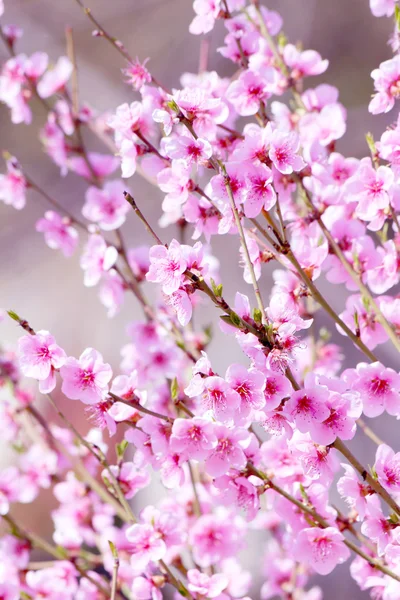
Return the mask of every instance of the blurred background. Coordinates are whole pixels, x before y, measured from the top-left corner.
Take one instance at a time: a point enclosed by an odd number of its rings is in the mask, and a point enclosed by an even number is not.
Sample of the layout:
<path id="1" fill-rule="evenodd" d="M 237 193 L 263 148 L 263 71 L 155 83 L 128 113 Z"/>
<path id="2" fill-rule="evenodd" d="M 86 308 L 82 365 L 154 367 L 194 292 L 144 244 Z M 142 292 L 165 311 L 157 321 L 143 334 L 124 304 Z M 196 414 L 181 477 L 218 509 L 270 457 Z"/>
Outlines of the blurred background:
<path id="1" fill-rule="evenodd" d="M 88 345 L 96 348 L 118 370 L 120 348 L 128 339 L 125 331 L 128 321 L 141 318 L 141 313 L 133 298 L 127 297 L 122 311 L 112 320 L 108 319 L 94 289 L 83 288 L 78 252 L 69 260 L 45 245 L 41 234 L 36 233 L 34 225 L 48 207 L 38 195 L 30 192 L 25 210 L 19 212 L 0 203 L 0 308 L 12 309 L 30 322 L 35 329 L 49 329 L 68 354 L 78 356 Z M 284 18 L 284 31 L 292 42 L 302 41 L 304 48 L 313 48 L 330 61 L 329 71 L 322 77 L 308 80 L 309 85 L 316 85 L 324 80 L 340 88 L 340 100 L 348 110 L 348 132 L 338 144 L 338 152 L 358 157 L 366 155 L 365 132 L 370 131 L 379 139 L 382 130 L 394 119 L 393 114 L 374 117 L 368 113 L 367 107 L 372 90 L 370 71 L 392 55 L 387 43 L 393 25 L 390 20 L 372 18 L 367 0 L 337 0 L 333 2 L 313 0 L 272 0 L 264 3 L 268 8 L 278 10 Z M 72 26 L 78 60 L 80 97 L 97 110 L 114 110 L 120 103 L 136 99 L 134 93 L 122 80 L 120 69 L 125 66 L 122 59 L 106 41 L 91 36 L 92 26 L 74 0 L 5 0 L 4 24 L 16 23 L 24 29 L 24 35 L 16 49 L 20 52 L 46 51 L 52 60 L 65 53 L 65 26 Z M 87 0 L 86 4 L 108 32 L 122 41 L 131 55 L 143 59 L 150 57 L 149 68 L 156 78 L 169 87 L 179 87 L 179 77 L 184 72 L 197 72 L 200 38 L 189 34 L 188 27 L 193 17 L 192 1 L 185 0 Z M 40 147 L 37 136 L 45 117 L 40 105 L 33 105 L 35 116 L 32 125 L 11 126 L 7 107 L 0 106 L 0 150 L 7 150 L 17 157 L 28 174 L 63 205 L 78 216 L 86 187 L 85 183 L 72 173 L 63 179 Z M 225 237 L 215 239 L 214 252 L 220 260 L 224 294 L 231 302 L 236 290 L 251 294 L 242 277 L 242 271 L 233 257 L 238 257 L 238 240 Z M 202 311 L 201 323 L 214 323 L 215 337 L 209 352 L 216 369 L 223 372 L 232 361 L 244 359 L 233 343 L 226 344 L 218 328 L 216 311 L 207 305 Z M 348 562 L 330 577 L 314 579 L 323 587 L 326 600 L 340 596 L 354 599 L 365 597 L 348 576 Z M 161 193 L 135 175 L 128 184 L 152 223 L 156 223 L 161 215 Z M 210 37 L 211 49 L 208 69 L 230 76 L 234 67 L 214 50 L 221 45 L 225 30 L 220 22 Z M 47 499 L 25 512 L 26 522 L 48 534 L 51 530 Z M 356 350 L 341 337 L 323 314 L 317 314 L 317 326 L 326 325 L 346 351 L 348 368 L 362 359 Z M 138 245 L 150 242 L 140 225 L 131 215 L 123 228 L 128 244 Z M 373 427 L 396 451 L 397 428 L 392 419 L 381 418 Z M 13 323 L 7 320 L 0 325 L 0 343 L 14 345 L 21 333 Z M 245 562 L 255 570 L 260 566 L 259 544 L 264 536 L 256 535 L 247 553 Z M 332 304 L 340 312 L 344 307 L 344 295 L 339 286 L 333 288 L 320 281 L 320 288 L 328 293 Z M 374 449 L 365 443 L 365 438 L 356 438 L 352 446 L 369 463 L 373 462 Z M 262 293 L 268 298 L 273 266 L 269 265 L 263 270 Z M 390 347 L 380 346 L 377 353 L 388 366 L 395 365 Z M 74 403 L 75 420 L 85 429 L 83 409 Z M 103 150 L 95 140 L 88 140 L 92 150 Z M 167 239 L 172 238 L 175 232 L 171 228 L 162 235 Z M 7 58 L 6 50 L 0 46 L 0 60 Z M 8 461 L 3 451 L 3 464 Z M 257 598 L 256 589 L 251 597 Z"/>

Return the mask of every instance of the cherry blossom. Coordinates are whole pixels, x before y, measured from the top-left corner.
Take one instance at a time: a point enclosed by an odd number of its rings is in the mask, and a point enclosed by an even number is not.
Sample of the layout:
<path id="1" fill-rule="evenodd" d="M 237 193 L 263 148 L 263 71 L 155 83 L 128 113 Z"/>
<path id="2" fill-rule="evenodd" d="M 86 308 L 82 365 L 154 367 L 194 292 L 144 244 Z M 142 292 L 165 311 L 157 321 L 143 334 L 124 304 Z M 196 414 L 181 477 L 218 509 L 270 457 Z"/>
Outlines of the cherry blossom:
<path id="1" fill-rule="evenodd" d="M 66 354 L 64 350 L 56 344 L 55 338 L 47 331 L 42 330 L 33 335 L 27 335 L 20 338 L 19 343 L 20 366 L 24 375 L 38 380 L 41 393 L 49 393 L 54 390 L 56 383 L 55 371 L 60 369 L 66 362 Z"/>
<path id="2" fill-rule="evenodd" d="M 183 280 L 183 274 L 187 268 L 187 262 L 184 257 L 182 249 L 180 245 L 176 240 L 172 240 L 168 249 L 163 246 L 153 246 L 150 250 L 149 259 L 150 257 L 150 267 L 146 277 L 148 281 L 154 282 L 162 284 L 162 288 L 165 294 L 169 295 L 178 290 Z"/>
<path id="3" fill-rule="evenodd" d="M 7 174 L 5 175 L 0 174 L 0 199 L 6 204 L 11 205 L 18 210 L 23 209 L 26 203 L 26 190 L 28 185 L 26 180 L 18 165 L 17 161 L 14 157 L 10 157 L 7 161 Z"/>
<path id="4" fill-rule="evenodd" d="M 325 575 L 329 573 L 334 569 L 336 565 L 346 561 L 350 555 L 348 548 L 343 543 L 344 537 L 338 530 L 333 527 L 328 527 L 322 530 L 319 526 L 302 530 L 297 537 L 293 549 L 293 553 L 296 559 L 302 561 L 309 560 L 312 567 L 317 573 Z"/>
<path id="5" fill-rule="evenodd" d="M 86 201 L 82 209 L 82 213 L 87 219 L 99 224 L 100 228 L 107 231 L 118 228 L 124 223 L 129 206 L 124 197 L 123 192 L 127 190 L 121 181 L 115 180 L 106 183 L 104 188 L 101 190 L 96 187 L 92 186 L 87 190 L 86 197 Z"/>
<path id="6" fill-rule="evenodd" d="M 78 234 L 76 230 L 72 225 L 71 220 L 67 217 L 61 217 L 57 212 L 47 210 L 43 218 L 38 220 L 36 224 L 36 231 L 43 233 L 47 245 L 53 249 L 60 249 L 63 253 L 65 257 L 69 257 L 75 252 L 78 242 Z"/>
<path id="7" fill-rule="evenodd" d="M 87 348 L 81 355 L 78 360 L 73 357 L 68 357 L 65 362 L 60 371 L 61 377 L 63 381 L 62 386 L 63 393 L 69 398 L 75 400 L 80 400 L 85 403 L 92 404 L 99 402 L 106 394 L 108 390 L 108 384 L 112 376 L 112 371 L 110 365 L 104 363 L 101 354 L 97 351 L 91 348 Z"/>
<path id="8" fill-rule="evenodd" d="M 82 269 L 85 271 L 84 280 L 84 284 L 89 287 L 96 285 L 100 280 L 104 273 L 110 270 L 110 269 L 115 263 L 118 257 L 118 252 L 114 246 L 108 246 L 102 237 L 94 234 L 90 236 L 86 245 L 80 261 Z"/>

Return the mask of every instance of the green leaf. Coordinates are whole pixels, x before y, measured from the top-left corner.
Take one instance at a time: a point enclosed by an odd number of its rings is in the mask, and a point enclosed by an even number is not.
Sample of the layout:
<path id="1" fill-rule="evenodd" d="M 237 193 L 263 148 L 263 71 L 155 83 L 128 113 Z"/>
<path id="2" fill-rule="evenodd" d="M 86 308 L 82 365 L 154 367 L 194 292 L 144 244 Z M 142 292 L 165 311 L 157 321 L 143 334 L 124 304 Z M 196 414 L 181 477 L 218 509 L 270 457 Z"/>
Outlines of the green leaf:
<path id="1" fill-rule="evenodd" d="M 396 4 L 395 7 L 395 22 L 398 30 L 400 31 L 400 8 L 398 4 Z"/>
<path id="2" fill-rule="evenodd" d="M 177 379 L 176 377 L 172 380 L 170 389 L 171 393 L 171 397 L 174 403 L 178 400 L 178 396 L 179 388 Z"/>
<path id="3" fill-rule="evenodd" d="M 177 113 L 181 112 L 179 107 L 175 101 L 176 100 L 171 99 L 167 102 L 167 106 L 172 110 Z"/>
<path id="4" fill-rule="evenodd" d="M 231 316 L 229 315 L 221 315 L 220 318 L 222 321 L 231 326 L 233 326 L 239 328 L 240 328 L 239 326 L 232 322 Z"/>
<path id="5" fill-rule="evenodd" d="M 218 286 L 213 278 L 211 278 L 211 284 L 213 292 L 216 297 L 221 297 L 222 295 L 223 288 L 222 284 L 218 284 Z"/>
<path id="6" fill-rule="evenodd" d="M 119 443 L 116 444 L 116 451 L 117 457 L 120 461 L 122 459 L 126 450 L 128 446 L 128 442 L 125 440 L 124 440 Z"/>
<path id="7" fill-rule="evenodd" d="M 235 327 L 240 327 L 241 325 L 241 320 L 239 316 L 234 312 L 232 311 L 230 314 L 230 319 L 232 323 Z"/>
<path id="8" fill-rule="evenodd" d="M 108 542 L 112 555 L 114 559 L 118 559 L 118 553 L 117 549 L 112 541 L 108 540 Z"/>
<path id="9" fill-rule="evenodd" d="M 256 308 L 254 308 L 253 313 L 253 318 L 256 323 L 261 323 L 262 321 L 262 314 L 260 309 Z"/>
<path id="10" fill-rule="evenodd" d="M 7 311 L 7 312 L 10 318 L 19 323 L 21 320 L 17 313 L 11 310 Z"/>

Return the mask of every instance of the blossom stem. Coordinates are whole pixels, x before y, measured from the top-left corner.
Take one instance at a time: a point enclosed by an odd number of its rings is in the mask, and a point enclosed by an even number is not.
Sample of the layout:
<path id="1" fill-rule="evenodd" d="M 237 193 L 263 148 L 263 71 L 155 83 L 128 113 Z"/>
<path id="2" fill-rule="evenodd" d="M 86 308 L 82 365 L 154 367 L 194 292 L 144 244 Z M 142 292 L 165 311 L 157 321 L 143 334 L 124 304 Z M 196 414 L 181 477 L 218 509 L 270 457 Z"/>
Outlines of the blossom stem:
<path id="1" fill-rule="evenodd" d="M 152 236 L 154 238 L 158 245 L 164 245 L 147 220 L 141 211 L 138 207 L 133 197 L 128 192 L 124 192 L 125 198 L 144 225 L 146 229 Z"/>
<path id="2" fill-rule="evenodd" d="M 361 278 L 354 270 L 352 266 L 348 261 L 344 254 L 324 223 L 319 213 L 313 203 L 310 195 L 299 176 L 296 173 L 294 177 L 299 185 L 307 205 L 312 209 L 318 223 L 332 250 L 340 261 L 343 266 L 358 287 L 362 295 L 368 300 L 374 311 L 378 320 L 386 332 L 389 338 L 397 350 L 400 352 L 400 340 L 390 324 L 386 319 L 366 285 L 362 282 Z"/>
<path id="3" fill-rule="evenodd" d="M 66 27 L 67 54 L 70 61 L 73 66 L 73 70 L 71 78 L 72 94 L 72 103 L 73 113 L 75 117 L 79 114 L 79 93 L 78 76 L 76 56 L 74 40 L 72 27 Z"/>
<path id="4" fill-rule="evenodd" d="M 359 418 L 357 421 L 357 424 L 366 436 L 370 438 L 375 444 L 379 446 L 379 445 L 384 444 L 383 440 L 367 425 L 363 419 Z"/>
<path id="5" fill-rule="evenodd" d="M 276 63 L 286 78 L 289 86 L 290 82 L 290 73 L 288 68 L 280 53 L 277 45 L 273 37 L 270 33 L 261 12 L 258 0 L 253 0 L 253 4 L 258 18 L 258 22 L 261 33 L 267 42 L 274 56 Z M 291 90 L 294 97 L 299 108 L 305 109 L 305 106 L 300 94 L 292 84 Z M 246 13 L 249 18 L 248 12 Z"/>
<path id="6" fill-rule="evenodd" d="M 396 514 L 400 516 L 400 507 L 390 495 L 374 477 L 369 473 L 352 453 L 344 443 L 338 437 L 332 445 L 332 447 L 336 448 L 348 461 L 354 468 L 371 487 L 386 503 Z"/>
<path id="7" fill-rule="evenodd" d="M 296 270 L 305 285 L 311 293 L 314 299 L 337 324 L 363 353 L 373 362 L 377 362 L 379 360 L 375 355 L 362 341 L 343 321 L 322 295 L 316 286 L 301 266 L 293 252 L 288 241 L 281 239 L 275 223 L 267 211 L 263 211 L 264 216 L 270 225 L 277 238 L 279 243 L 277 245 L 262 227 L 258 227 L 259 230 L 274 247 L 287 258 Z"/>
<path id="8" fill-rule="evenodd" d="M 114 37 L 107 33 L 93 15 L 91 9 L 85 6 L 81 0 L 75 0 L 79 6 L 80 6 L 84 13 L 90 20 L 96 28 L 101 36 L 105 38 L 118 52 L 122 56 L 129 62 L 132 63 L 134 62 L 132 58 L 122 44 L 117 41 Z"/>
<path id="9" fill-rule="evenodd" d="M 268 321 L 265 311 L 265 307 L 257 281 L 253 265 L 248 248 L 242 224 L 236 205 L 230 182 L 229 176 L 224 165 L 221 164 L 221 170 L 229 200 L 231 205 L 242 246 L 243 251 L 245 256 L 245 260 L 251 276 L 252 283 L 258 306 L 262 316 L 262 321 L 265 325 Z"/>
<path id="10" fill-rule="evenodd" d="M 235 39 L 241 59 L 242 67 L 247 68 L 248 66 L 248 60 L 244 52 L 240 39 L 236 36 Z M 222 0 L 224 7 L 227 19 L 231 19 L 232 18 L 227 2 L 227 0 Z"/>
<path id="11" fill-rule="evenodd" d="M 113 555 L 113 568 L 111 588 L 111 593 L 110 600 L 115 600 L 117 595 L 118 578 L 119 562 L 119 558 L 118 553 L 114 545 L 110 543 L 110 547 Z"/>
<path id="12" fill-rule="evenodd" d="M 201 506 L 198 494 L 197 486 L 197 482 L 196 482 L 194 470 L 190 460 L 187 462 L 191 481 L 192 485 L 194 498 L 194 502 L 193 507 L 194 507 L 194 511 L 197 517 L 200 517 L 202 514 Z"/>
<path id="13" fill-rule="evenodd" d="M 120 402 L 125 404 L 143 413 L 168 422 L 171 423 L 175 420 L 171 417 L 155 412 L 144 407 L 137 401 L 132 401 L 124 399 L 117 395 L 109 391 L 109 396 L 116 402 Z"/>
<path id="14" fill-rule="evenodd" d="M 23 174 L 29 186 L 42 196 L 46 201 L 59 211 L 61 211 L 70 219 L 71 223 L 77 225 L 82 229 L 87 232 L 87 225 L 74 216 L 66 209 L 62 206 L 55 200 L 44 190 L 28 176 L 23 171 Z"/>
<path id="15" fill-rule="evenodd" d="M 171 161 L 166 157 L 162 156 L 160 152 L 157 149 L 140 131 L 141 130 L 137 130 L 133 133 L 147 146 L 147 149 L 153 153 L 159 158 L 163 161 L 169 164 L 170 164 Z"/>

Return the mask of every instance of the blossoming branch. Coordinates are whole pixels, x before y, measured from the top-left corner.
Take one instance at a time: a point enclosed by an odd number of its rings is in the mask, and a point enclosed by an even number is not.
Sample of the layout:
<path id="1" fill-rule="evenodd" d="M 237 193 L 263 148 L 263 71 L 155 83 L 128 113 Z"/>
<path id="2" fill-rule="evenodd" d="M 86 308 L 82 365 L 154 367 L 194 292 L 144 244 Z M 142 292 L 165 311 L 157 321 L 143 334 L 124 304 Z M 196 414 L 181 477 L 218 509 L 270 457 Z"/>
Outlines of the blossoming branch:
<path id="1" fill-rule="evenodd" d="M 336 88 L 326 83 L 313 87 L 313 76 L 324 74 L 330 65 L 316 50 L 303 49 L 285 37 L 281 16 L 255 0 L 194 0 L 190 33 L 200 38 L 200 73 L 183 73 L 178 88 L 168 89 L 152 75 L 150 59 L 134 58 L 81 0 L 73 4 L 93 24 L 93 44 L 111 44 L 122 67 L 128 101 L 102 115 L 80 98 L 73 32 L 67 28 L 66 55 L 51 60 L 45 52 L 23 53 L 23 30 L 7 21 L 7 1 L 0 0 L 0 36 L 9 56 L 0 69 L 0 101 L 8 107 L 12 123 L 21 127 L 34 121 L 38 102 L 47 112 L 38 141 L 63 178 L 70 172 L 87 182 L 79 216 L 65 207 L 18 158 L 4 151 L 6 172 L 0 176 L 0 200 L 18 211 L 41 197 L 49 207 L 34 226 L 49 248 L 69 258 L 84 244 L 80 259 L 84 286 L 95 287 L 108 317 L 114 317 L 124 303 L 138 303 L 144 318 L 127 324 L 127 339 L 120 340 L 122 361 L 117 373 L 89 339 L 80 356 L 68 356 L 62 341 L 14 307 L 7 313 L 22 330 L 17 349 L 0 348 L 0 385 L 5 395 L 0 407 L 1 438 L 14 450 L 12 465 L 0 470 L 0 515 L 4 526 L 0 544 L 0 597 L 6 600 L 159 600 L 170 592 L 194 600 L 260 597 L 288 600 L 320 600 L 324 596 L 313 575 L 327 575 L 343 562 L 366 597 L 393 600 L 400 598 L 400 454 L 378 437 L 369 421 L 385 414 L 400 419 L 400 374 L 385 364 L 384 343 L 400 353 L 400 299 L 396 292 L 400 277 L 400 120 L 375 140 L 367 133 L 364 158 L 346 157 L 335 146 L 345 133 L 347 115 Z M 392 20 L 391 55 L 372 73 L 370 113 L 394 112 L 400 93 L 400 9 L 395 0 L 369 0 L 372 14 Z M 217 312 L 225 343 L 238 345 L 243 359 L 218 372 L 210 357 L 211 332 L 193 325 L 198 305 Z M 48 514 L 54 526 L 50 542 L 15 517 L 14 503 L 34 503 L 44 489 L 50 489 L 58 506 Z M 242 267 L 243 281 L 235 296 L 228 298 L 212 247 L 216 236 L 234 236 L 237 252 L 230 260 Z M 226 31 L 219 53 L 234 65 L 231 78 L 207 70 L 207 35 L 217 25 Z M 149 222 L 145 202 L 133 193 L 137 176 L 153 183 L 161 217 L 158 223 Z M 253 530 L 261 531 L 265 557 L 248 570 L 240 562 Z M 166 492 L 136 515 L 129 500 L 158 481 Z M 352 440 L 358 430 L 375 449 L 375 463 L 369 466 L 353 449 Z M 68 417 L 78 407 L 85 408 L 92 424 L 88 435 L 82 435 Z M 131 229 L 147 231 L 148 245 L 133 246 L 120 229 L 129 220 Z M 315 314 L 324 310 L 331 329 L 316 330 Z M 102 152 L 92 151 L 85 141 L 89 130 L 103 146 Z M 273 289 L 267 291 L 264 282 L 268 265 L 273 267 Z M 343 348 L 329 339 L 336 328 L 348 345 Z M 354 347 L 358 362 L 353 369 L 344 348 Z M 148 299 L 143 282 L 152 283 L 157 301 Z M 174 239 L 167 228 L 175 223 L 185 237 Z M 329 302 L 336 291 L 342 307 L 338 314 Z M 70 409 L 62 412 L 56 402 L 63 394 Z M 329 295 L 322 294 L 322 279 L 329 281 Z M 49 409 L 44 414 L 40 397 L 46 399 Z"/>

